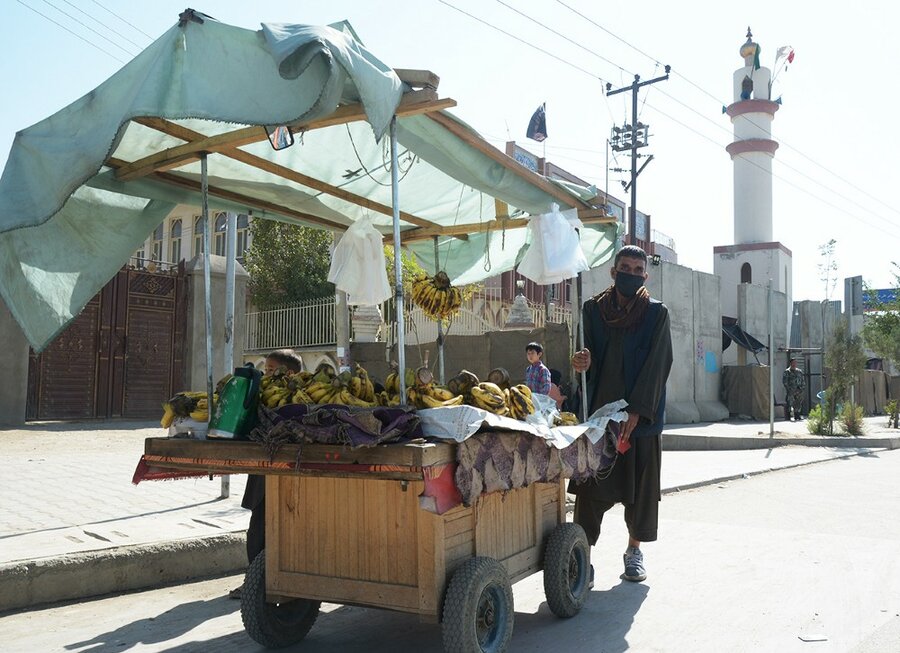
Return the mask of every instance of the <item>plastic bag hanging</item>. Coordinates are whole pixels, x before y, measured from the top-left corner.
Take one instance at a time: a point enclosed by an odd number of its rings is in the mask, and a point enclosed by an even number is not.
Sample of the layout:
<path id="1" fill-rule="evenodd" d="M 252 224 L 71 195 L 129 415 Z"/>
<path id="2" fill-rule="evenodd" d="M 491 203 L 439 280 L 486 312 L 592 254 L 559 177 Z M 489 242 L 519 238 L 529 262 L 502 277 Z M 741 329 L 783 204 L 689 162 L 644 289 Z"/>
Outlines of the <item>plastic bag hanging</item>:
<path id="1" fill-rule="evenodd" d="M 531 217 L 528 225 L 530 245 L 518 266 L 518 272 L 538 284 L 547 285 L 558 283 L 574 277 L 580 272 L 588 270 L 589 266 L 580 245 L 580 239 L 576 228 L 584 228 L 577 218 L 577 209 L 560 212 L 558 205 L 553 203 L 550 213 Z"/>
<path id="2" fill-rule="evenodd" d="M 391 298 L 392 292 L 387 274 L 382 235 L 372 224 L 371 218 L 365 217 L 354 222 L 343 235 L 334 250 L 327 280 L 334 283 L 337 289 L 348 293 L 348 305 L 378 305 Z"/>

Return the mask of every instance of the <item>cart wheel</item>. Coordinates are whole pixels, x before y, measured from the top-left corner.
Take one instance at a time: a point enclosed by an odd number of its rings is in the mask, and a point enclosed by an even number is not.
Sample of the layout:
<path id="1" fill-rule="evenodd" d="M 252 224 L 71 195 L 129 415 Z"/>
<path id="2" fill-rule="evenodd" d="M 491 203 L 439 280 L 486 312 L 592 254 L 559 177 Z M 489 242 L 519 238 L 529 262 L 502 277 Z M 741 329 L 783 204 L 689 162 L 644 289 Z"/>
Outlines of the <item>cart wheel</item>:
<path id="1" fill-rule="evenodd" d="M 507 650 L 512 635 L 514 615 L 512 590 L 505 568 L 497 561 L 488 557 L 475 557 L 468 560 L 454 572 L 447 589 L 443 610 L 443 644 L 445 653 L 501 653 Z"/>
<path id="2" fill-rule="evenodd" d="M 241 595 L 241 617 L 246 631 L 252 639 L 268 648 L 282 648 L 301 641 L 310 630 L 318 615 L 320 601 L 297 599 L 275 604 L 266 602 L 265 568 L 265 550 L 258 554 L 249 567 L 246 573 Z"/>
<path id="3" fill-rule="evenodd" d="M 576 615 L 584 605 L 589 589 L 590 561 L 590 548 L 585 534 L 581 526 L 573 523 L 567 523 L 558 525 L 548 539 L 544 555 L 544 586 L 546 598 L 551 611 L 559 617 L 568 618 Z"/>

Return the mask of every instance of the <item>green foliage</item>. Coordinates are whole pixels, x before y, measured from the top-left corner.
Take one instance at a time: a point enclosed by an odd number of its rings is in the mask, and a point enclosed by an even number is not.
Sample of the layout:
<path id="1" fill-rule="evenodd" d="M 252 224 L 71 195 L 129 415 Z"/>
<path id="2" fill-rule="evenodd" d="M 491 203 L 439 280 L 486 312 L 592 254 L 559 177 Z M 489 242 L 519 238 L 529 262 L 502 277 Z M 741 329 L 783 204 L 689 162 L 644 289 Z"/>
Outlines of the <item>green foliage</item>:
<path id="1" fill-rule="evenodd" d="M 892 399 L 885 404 L 885 409 L 888 416 L 888 427 L 900 428 L 898 424 L 898 412 L 900 412 L 900 403 L 897 399 Z"/>
<path id="2" fill-rule="evenodd" d="M 333 240 L 331 232 L 319 229 L 298 226 L 265 219 L 255 219 L 251 225 L 252 243 L 245 255 L 245 267 L 250 275 L 249 288 L 253 302 L 260 310 L 267 310 L 311 299 L 323 297 L 334 293 L 334 287 L 327 279 L 331 259 L 330 250 Z"/>
<path id="3" fill-rule="evenodd" d="M 850 336 L 846 320 L 840 319 L 836 323 L 828 342 L 825 354 L 825 364 L 829 371 L 829 387 L 826 396 L 826 401 L 830 415 L 837 415 L 836 407 L 838 403 L 847 403 L 850 388 L 858 379 L 865 367 L 867 359 L 860 336 Z"/>
<path id="4" fill-rule="evenodd" d="M 831 420 L 829 415 L 827 409 L 820 405 L 816 405 L 809 411 L 806 422 L 808 432 L 815 435 L 829 435 L 830 427 Z"/>
<path id="5" fill-rule="evenodd" d="M 900 366 L 900 265 L 894 261 L 894 279 L 895 297 L 893 301 L 886 303 L 879 302 L 874 292 L 869 289 L 869 298 L 875 305 L 875 312 L 866 315 L 863 333 L 866 345 L 878 356 Z"/>
<path id="6" fill-rule="evenodd" d="M 840 421 L 844 430 L 847 434 L 856 436 L 863 435 L 864 431 L 863 412 L 862 406 L 851 403 L 845 403 L 840 415 Z"/>

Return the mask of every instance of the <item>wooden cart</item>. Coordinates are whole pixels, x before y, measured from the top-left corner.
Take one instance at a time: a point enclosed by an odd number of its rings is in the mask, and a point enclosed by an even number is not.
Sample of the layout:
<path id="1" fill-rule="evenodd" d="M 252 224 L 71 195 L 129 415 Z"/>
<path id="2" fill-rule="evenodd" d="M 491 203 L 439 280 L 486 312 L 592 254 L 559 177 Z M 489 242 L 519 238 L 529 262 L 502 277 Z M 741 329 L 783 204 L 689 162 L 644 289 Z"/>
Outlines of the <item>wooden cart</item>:
<path id="1" fill-rule="evenodd" d="M 442 622 L 445 651 L 506 651 L 511 635 L 514 615 L 511 584 L 543 569 L 545 590 L 551 611 L 564 618 L 576 615 L 589 591 L 589 547 L 581 527 L 565 522 L 565 498 L 563 482 L 537 484 L 508 492 L 482 495 L 473 507 L 457 506 L 441 515 L 419 508 L 427 474 L 455 461 L 455 444 L 390 445 L 356 450 L 326 445 L 284 445 L 271 461 L 262 446 L 248 442 L 150 438 L 144 450 L 151 465 L 204 472 L 257 473 L 266 475 L 266 550 L 249 566 L 242 595 L 242 619 L 251 638 L 268 647 L 283 647 L 301 640 L 313 625 L 321 601 L 388 609 L 418 614 L 423 621 Z"/>

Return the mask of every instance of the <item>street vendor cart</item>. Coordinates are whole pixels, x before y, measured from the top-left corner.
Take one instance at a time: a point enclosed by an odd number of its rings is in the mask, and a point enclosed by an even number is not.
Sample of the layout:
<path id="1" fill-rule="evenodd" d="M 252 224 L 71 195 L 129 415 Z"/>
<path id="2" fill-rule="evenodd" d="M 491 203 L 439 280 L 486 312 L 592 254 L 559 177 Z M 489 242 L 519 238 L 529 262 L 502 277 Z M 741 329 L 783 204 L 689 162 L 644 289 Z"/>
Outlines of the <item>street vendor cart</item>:
<path id="1" fill-rule="evenodd" d="M 421 499 L 454 463 L 456 444 L 432 443 L 387 445 L 358 449 L 319 444 L 285 445 L 272 457 L 255 442 L 152 438 L 145 445 L 145 462 L 156 467 L 210 473 L 257 473 L 266 475 L 266 549 L 248 568 L 242 595 L 242 620 L 250 637 L 268 647 L 283 647 L 302 640 L 315 622 L 321 601 L 388 609 L 416 614 L 424 621 L 442 623 L 445 651 L 505 651 L 511 638 L 514 614 L 511 584 L 543 569 L 545 591 L 550 609 L 561 618 L 576 615 L 587 597 L 590 571 L 589 548 L 581 527 L 566 522 L 563 482 L 537 483 L 503 493 L 482 494 L 472 506 L 459 505 L 439 515 L 420 507 Z"/>

